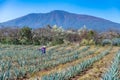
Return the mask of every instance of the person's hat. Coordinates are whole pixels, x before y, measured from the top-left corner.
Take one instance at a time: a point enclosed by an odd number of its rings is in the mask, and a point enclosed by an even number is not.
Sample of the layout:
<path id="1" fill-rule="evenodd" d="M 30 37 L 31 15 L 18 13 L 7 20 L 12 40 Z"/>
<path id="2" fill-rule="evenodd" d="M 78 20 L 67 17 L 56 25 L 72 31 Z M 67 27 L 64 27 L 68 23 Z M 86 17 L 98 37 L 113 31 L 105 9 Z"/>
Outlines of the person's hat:
<path id="1" fill-rule="evenodd" d="M 42 46 L 45 48 L 47 46 Z"/>

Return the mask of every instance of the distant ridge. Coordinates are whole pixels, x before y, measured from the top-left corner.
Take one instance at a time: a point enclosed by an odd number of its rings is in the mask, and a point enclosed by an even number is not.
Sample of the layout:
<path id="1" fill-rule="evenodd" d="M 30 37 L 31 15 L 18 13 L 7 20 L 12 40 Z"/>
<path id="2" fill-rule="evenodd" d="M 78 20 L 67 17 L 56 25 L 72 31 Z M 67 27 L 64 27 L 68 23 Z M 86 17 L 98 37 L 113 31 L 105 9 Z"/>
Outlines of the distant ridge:
<path id="1" fill-rule="evenodd" d="M 59 10 L 56 10 L 52 11 L 48 13 L 32 13 L 18 18 L 11 20 L 10 20 L 6 22 L 0 23 L 1 28 L 3 26 L 10 26 L 8 27 L 17 26 L 21 27 L 26 26 L 28 26 L 32 28 L 38 28 L 48 25 L 48 24 L 52 26 L 56 24 L 56 25 L 61 26 L 65 29 L 71 28 L 74 29 L 78 29 L 84 25 L 88 26 L 87 27 L 87 28 L 100 31 L 104 31 L 110 29 L 115 29 L 120 30 L 120 24 L 118 23 L 113 22 L 108 20 L 106 20 L 102 18 L 94 17 L 95 16 L 86 15 L 71 13 L 65 11 Z"/>

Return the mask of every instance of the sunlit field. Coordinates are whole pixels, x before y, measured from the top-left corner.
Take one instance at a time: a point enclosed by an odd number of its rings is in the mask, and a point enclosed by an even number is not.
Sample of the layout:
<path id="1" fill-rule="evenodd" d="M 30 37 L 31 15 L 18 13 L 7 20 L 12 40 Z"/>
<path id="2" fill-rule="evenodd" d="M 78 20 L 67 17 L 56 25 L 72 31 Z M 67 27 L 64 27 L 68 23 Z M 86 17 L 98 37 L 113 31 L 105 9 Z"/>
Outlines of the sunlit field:
<path id="1" fill-rule="evenodd" d="M 104 47 L 100 46 L 96 46 L 92 45 L 88 46 L 80 46 L 75 44 L 69 45 L 64 45 L 66 44 L 60 45 L 47 47 L 47 51 L 46 54 L 43 54 L 37 49 L 41 46 L 37 46 L 29 45 L 31 46 L 17 45 L 2 45 L 1 43 L 0 48 L 0 80 L 44 80 L 101 80 L 119 80 L 120 78 L 119 72 L 120 70 L 120 49 L 119 47 L 105 46 Z"/>

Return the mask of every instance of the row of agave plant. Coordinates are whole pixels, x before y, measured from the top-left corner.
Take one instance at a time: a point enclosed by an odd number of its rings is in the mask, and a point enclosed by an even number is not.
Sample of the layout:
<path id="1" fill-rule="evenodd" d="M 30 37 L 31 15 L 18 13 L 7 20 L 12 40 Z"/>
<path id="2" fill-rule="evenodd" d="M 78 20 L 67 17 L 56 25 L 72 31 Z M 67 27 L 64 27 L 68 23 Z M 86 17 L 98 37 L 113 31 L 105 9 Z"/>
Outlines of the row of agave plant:
<path id="1" fill-rule="evenodd" d="M 53 67 L 59 64 L 64 64 L 71 61 L 78 59 L 80 57 L 80 53 L 82 53 L 86 51 L 87 49 L 88 51 L 88 47 L 87 47 L 83 49 L 82 50 L 73 52 L 74 53 L 70 56 L 62 57 L 60 59 L 60 57 L 57 59 L 53 61 L 53 60 L 47 63 L 48 62 L 44 62 L 44 64 L 41 64 L 37 65 L 38 67 L 37 66 L 38 70 L 46 69 L 45 68 Z"/>
<path id="2" fill-rule="evenodd" d="M 8 59 L 9 61 L 9 59 L 13 61 L 19 61 L 25 59 L 25 60 L 29 60 L 37 58 L 40 58 L 44 56 L 44 55 L 41 54 L 40 51 L 36 50 L 37 49 L 31 50 L 33 49 L 30 50 L 27 49 L 23 50 L 9 50 L 2 52 L 0 50 L 1 54 L 0 52 L 0 58 L 1 60 L 6 59 Z M 45 54 L 49 56 L 49 55 L 53 55 L 50 53 L 54 53 L 56 51 L 56 47 L 51 49 Z M 57 55 L 57 54 L 56 53 L 56 55 Z M 14 55 L 14 56 L 13 57 L 13 55 Z M 18 60 L 18 58 L 19 58 L 19 59 Z"/>
<path id="3" fill-rule="evenodd" d="M 39 51 L 34 50 L 36 49 L 32 50 L 29 48 L 29 51 L 28 48 L 21 50 L 22 47 L 21 46 L 17 47 L 17 49 L 14 45 L 12 48 L 7 45 L 4 46 L 3 45 L 0 49 L 0 80 L 4 80 L 12 78 L 22 77 L 24 76 L 26 72 L 33 72 L 35 70 L 35 66 L 27 67 L 27 69 L 24 68 L 26 67 L 24 67 L 27 61 L 27 58 L 35 59 L 37 56 L 38 58 L 44 56 L 42 55 L 41 55 Z M 55 52 L 58 47 L 54 47 L 56 48 L 53 48 L 49 50 L 51 53 Z M 16 62 L 17 62 L 18 65 L 16 66 L 17 65 L 13 63 Z M 19 48 L 20 47 L 20 50 Z"/>
<path id="4" fill-rule="evenodd" d="M 69 50 L 65 50 L 67 51 L 63 51 L 55 52 L 55 50 L 52 54 L 51 52 L 42 56 L 41 58 L 41 55 L 37 61 L 36 60 L 35 58 L 32 58 L 32 60 L 27 60 L 25 63 L 27 63 L 23 66 L 27 65 L 28 66 L 33 65 L 40 66 L 40 69 L 43 69 L 47 67 L 50 66 L 50 65 L 47 64 L 47 62 L 49 62 L 54 59 L 50 57 L 55 57 L 65 53 L 70 52 Z M 18 60 L 19 65 L 25 64 L 22 62 L 20 61 L 22 60 Z M 52 61 L 51 66 L 52 66 L 55 65 L 55 63 L 54 65 Z M 74 50 L 73 49 L 73 51 L 74 51 Z M 25 61 L 25 60 L 24 59 L 24 61 Z M 37 63 L 39 64 L 36 64 Z M 47 66 L 47 65 L 48 65 L 48 66 Z"/>
<path id="5" fill-rule="evenodd" d="M 99 60 L 109 53 L 109 51 L 113 48 L 111 47 L 107 50 L 102 52 L 98 55 L 97 56 L 84 61 L 80 63 L 73 66 L 71 66 L 66 69 L 61 70 L 60 72 L 56 72 L 46 75 L 42 76 L 42 78 L 40 79 L 45 80 L 66 80 L 77 75 L 78 74 L 79 74 L 83 71 L 90 66 L 95 62 Z"/>
<path id="6" fill-rule="evenodd" d="M 102 80 L 120 80 L 120 52 L 119 50 L 116 54 L 116 56 L 115 56 L 113 61 L 112 62 L 111 66 L 108 68 L 107 72 L 103 75 Z"/>
<path id="7" fill-rule="evenodd" d="M 23 48 L 23 49 L 21 49 L 21 46 L 19 46 L 20 47 L 20 49 L 19 48 L 14 48 L 15 46 L 13 46 L 13 48 L 11 48 L 10 49 L 8 48 L 7 50 L 6 48 L 2 48 L 2 50 L 0 50 L 1 53 L 0 53 L 0 59 L 2 59 L 2 56 L 4 59 L 5 57 L 14 58 L 12 60 L 14 59 L 14 60 L 18 58 L 15 58 L 15 57 L 24 58 L 24 59 L 32 59 L 32 58 L 36 58 L 37 57 L 43 56 L 40 54 L 40 52 L 34 48 L 32 48 L 30 47 L 30 48 L 27 48 L 25 47 L 25 49 Z M 58 47 L 56 47 L 49 50 L 49 53 L 51 52 L 51 53 L 56 50 L 56 48 L 58 48 Z M 13 56 L 13 55 L 15 55 Z M 30 56 L 28 57 L 28 56 Z M 9 46 L 10 46 L 10 45 Z M 17 45 L 16 46 L 17 46 Z M 24 56 L 23 56 L 24 55 Z M 22 57 L 21 57 L 22 56 Z"/>
<path id="8" fill-rule="evenodd" d="M 29 50 L 28 49 L 23 51 L 24 52 L 16 50 L 14 51 L 9 51 L 6 53 L 2 55 L 1 53 L 0 57 L 1 55 L 0 68 L 0 79 L 3 80 L 10 79 L 21 78 L 25 76 L 27 72 L 28 73 L 32 73 L 41 69 L 45 69 L 47 65 L 47 67 L 49 67 L 54 66 L 61 63 L 66 63 L 64 62 L 70 61 L 70 59 L 73 59 L 68 57 L 67 56 L 64 60 L 60 60 L 53 62 L 50 64 L 47 63 L 48 59 L 48 56 L 56 56 L 60 54 L 68 52 L 70 52 L 69 50 L 67 51 L 62 51 L 62 53 L 61 52 L 61 51 L 56 52 L 56 48 L 52 48 L 54 49 L 50 49 L 46 54 L 47 55 L 43 55 L 39 54 L 39 51 Z M 42 57 L 46 59 L 46 62 L 44 59 L 43 64 L 44 64 L 46 65 L 42 65 L 41 62 L 42 62 L 40 58 L 42 58 Z M 90 47 L 86 47 L 79 52 L 82 52 L 86 51 L 86 50 Z M 37 61 L 34 59 L 39 58 L 39 60 Z M 65 48 L 65 46 L 61 49 L 61 50 Z M 76 53 L 76 50 L 75 52 L 73 48 L 74 53 Z M 49 60 L 53 60 L 51 59 L 53 58 L 49 59 Z M 67 58 L 68 58 L 68 60 L 65 60 Z M 77 46 L 75 49 L 78 48 Z M 76 55 L 74 54 L 75 55 L 70 55 L 72 56 Z M 35 65 L 36 64 L 38 65 Z"/>

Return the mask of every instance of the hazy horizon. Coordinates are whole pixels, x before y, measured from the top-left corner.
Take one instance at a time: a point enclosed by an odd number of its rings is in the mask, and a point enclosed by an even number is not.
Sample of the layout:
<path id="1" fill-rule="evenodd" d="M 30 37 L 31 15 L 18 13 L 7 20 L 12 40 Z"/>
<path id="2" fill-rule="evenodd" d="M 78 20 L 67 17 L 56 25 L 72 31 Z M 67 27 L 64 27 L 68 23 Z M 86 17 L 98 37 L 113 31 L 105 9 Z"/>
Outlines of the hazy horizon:
<path id="1" fill-rule="evenodd" d="M 99 1 L 93 0 L 92 1 L 82 0 L 53 0 L 49 1 L 49 0 L 20 0 L 0 0 L 0 22 L 3 22 L 17 18 L 31 13 L 45 13 L 55 10 L 61 10 L 66 11 L 72 13 L 82 14 L 89 15 L 102 18 L 115 22 L 120 23 L 120 7 L 119 3 L 120 1 L 118 0 L 108 0 L 104 1 L 104 0 Z"/>

